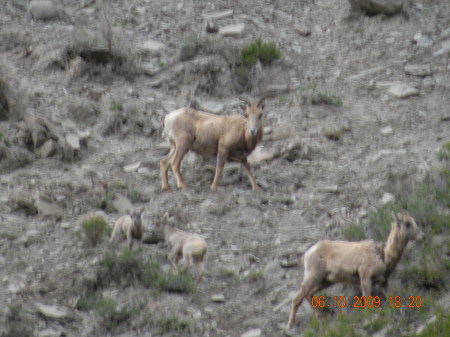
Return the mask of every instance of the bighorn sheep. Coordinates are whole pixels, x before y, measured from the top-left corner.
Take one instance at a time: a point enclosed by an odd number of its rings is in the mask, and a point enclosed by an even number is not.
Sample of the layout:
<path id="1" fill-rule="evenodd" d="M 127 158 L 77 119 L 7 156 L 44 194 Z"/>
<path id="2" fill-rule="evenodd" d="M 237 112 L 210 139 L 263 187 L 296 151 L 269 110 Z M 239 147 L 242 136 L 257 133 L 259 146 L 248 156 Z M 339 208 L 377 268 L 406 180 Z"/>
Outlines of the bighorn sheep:
<path id="1" fill-rule="evenodd" d="M 300 289 L 294 297 L 287 325 L 288 330 L 292 326 L 296 313 L 304 298 L 311 300 L 315 293 L 336 283 L 360 283 L 363 294 L 366 298 L 371 295 L 372 283 L 382 285 L 382 290 L 386 294 L 388 283 L 388 279 L 400 259 L 409 240 L 421 240 L 424 234 L 413 219 L 406 211 L 393 216 L 394 220 L 391 225 L 391 231 L 385 244 L 378 244 L 371 240 L 355 242 L 322 240 L 307 250 L 303 257 L 304 265 L 304 278 Z"/>
<path id="2" fill-rule="evenodd" d="M 197 234 L 188 233 L 177 228 L 173 225 L 173 219 L 169 218 L 169 214 L 165 213 L 162 223 L 156 223 L 156 227 L 163 230 L 165 241 L 170 250 L 168 257 L 168 259 L 174 269 L 182 256 L 188 269 L 194 263 L 196 267 L 197 277 L 195 284 L 196 286 L 201 280 L 204 273 L 204 266 L 203 261 L 207 251 L 207 245 L 205 240 Z"/>
<path id="3" fill-rule="evenodd" d="M 247 118 L 240 115 L 219 116 L 209 113 L 188 108 L 181 108 L 170 113 L 164 119 L 164 130 L 170 144 L 170 152 L 160 162 L 160 168 L 162 180 L 162 190 L 168 190 L 168 171 L 170 166 L 174 173 L 178 188 L 184 189 L 186 185 L 181 175 L 180 170 L 181 161 L 186 153 L 191 150 L 207 159 L 212 156 L 216 156 L 217 160 L 215 176 L 210 189 L 214 191 L 217 189 L 224 165 L 227 160 L 241 162 L 248 176 L 254 192 L 259 188 L 255 181 L 251 168 L 247 161 L 247 157 L 262 139 L 263 131 L 262 121 L 265 95 L 258 102 L 252 102 L 243 96 L 239 98 L 245 102 Z"/>
<path id="4" fill-rule="evenodd" d="M 133 243 L 133 239 L 140 241 L 143 235 L 142 220 L 141 216 L 144 210 L 144 206 L 141 209 L 135 210 L 129 215 L 123 215 L 116 221 L 110 238 L 110 242 L 116 241 L 119 235 L 122 240 L 126 238 L 130 250 L 132 249 Z"/>

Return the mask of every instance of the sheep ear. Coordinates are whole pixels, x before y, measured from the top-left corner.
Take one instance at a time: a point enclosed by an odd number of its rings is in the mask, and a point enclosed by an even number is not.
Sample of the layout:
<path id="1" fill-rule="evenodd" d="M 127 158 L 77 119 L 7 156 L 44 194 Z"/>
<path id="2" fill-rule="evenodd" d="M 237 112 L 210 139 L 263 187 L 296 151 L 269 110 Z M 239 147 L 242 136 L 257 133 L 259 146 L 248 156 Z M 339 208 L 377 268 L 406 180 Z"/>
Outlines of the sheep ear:
<path id="1" fill-rule="evenodd" d="M 169 219 L 169 214 L 170 213 L 166 212 L 163 217 L 163 221 L 164 223 L 168 223 Z"/>
<path id="2" fill-rule="evenodd" d="M 391 216 L 393 221 L 396 222 L 397 221 L 397 217 L 393 211 L 391 211 Z"/>

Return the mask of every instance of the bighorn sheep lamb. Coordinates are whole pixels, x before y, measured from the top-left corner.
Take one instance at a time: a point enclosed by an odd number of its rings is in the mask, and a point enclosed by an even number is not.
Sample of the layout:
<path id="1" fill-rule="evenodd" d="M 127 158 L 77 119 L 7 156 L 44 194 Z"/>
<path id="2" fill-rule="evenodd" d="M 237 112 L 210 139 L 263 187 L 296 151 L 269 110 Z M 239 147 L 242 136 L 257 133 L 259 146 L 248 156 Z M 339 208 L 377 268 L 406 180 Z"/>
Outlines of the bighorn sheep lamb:
<path id="1" fill-rule="evenodd" d="M 116 241 L 120 235 L 121 240 L 126 239 L 128 243 L 129 248 L 131 251 L 133 244 L 133 239 L 140 241 L 143 235 L 142 220 L 141 216 L 144 210 L 144 206 L 141 209 L 135 210 L 129 215 L 123 215 L 116 221 L 110 238 L 110 242 Z"/>
<path id="2" fill-rule="evenodd" d="M 422 240 L 424 234 L 413 219 L 406 211 L 393 216 L 390 233 L 385 244 L 378 244 L 371 240 L 355 242 L 322 240 L 307 250 L 303 257 L 304 265 L 304 278 L 300 289 L 293 298 L 287 328 L 290 329 L 294 321 L 295 316 L 304 298 L 311 300 L 315 293 L 336 283 L 360 283 L 363 294 L 366 298 L 371 295 L 372 283 L 382 285 L 382 290 L 386 294 L 388 283 L 388 279 L 400 259 L 409 240 Z"/>
<path id="3" fill-rule="evenodd" d="M 204 266 L 203 261 L 207 251 L 207 245 L 205 240 L 197 234 L 188 233 L 177 228 L 173 225 L 173 219 L 169 218 L 169 214 L 166 212 L 161 223 L 156 224 L 156 227 L 163 230 L 165 241 L 170 250 L 168 257 L 168 259 L 174 269 L 182 256 L 188 269 L 194 263 L 196 267 L 197 277 L 195 284 L 196 286 L 201 280 L 204 273 Z"/>
<path id="4" fill-rule="evenodd" d="M 209 113 L 188 108 L 181 108 L 170 113 L 164 118 L 164 130 L 170 144 L 170 152 L 160 162 L 160 168 L 162 180 L 162 190 L 168 190 L 168 171 L 170 166 L 174 173 L 178 188 L 184 189 L 186 185 L 181 175 L 180 170 L 181 161 L 186 153 L 191 150 L 207 159 L 212 156 L 216 156 L 217 160 L 215 176 L 210 189 L 214 191 L 217 189 L 224 165 L 227 160 L 241 162 L 248 176 L 254 192 L 259 188 L 255 181 L 251 168 L 246 159 L 261 140 L 263 135 L 263 128 L 262 121 L 265 96 L 255 103 L 244 97 L 239 98 L 246 103 L 245 107 L 247 118 L 240 115 L 219 116 Z"/>

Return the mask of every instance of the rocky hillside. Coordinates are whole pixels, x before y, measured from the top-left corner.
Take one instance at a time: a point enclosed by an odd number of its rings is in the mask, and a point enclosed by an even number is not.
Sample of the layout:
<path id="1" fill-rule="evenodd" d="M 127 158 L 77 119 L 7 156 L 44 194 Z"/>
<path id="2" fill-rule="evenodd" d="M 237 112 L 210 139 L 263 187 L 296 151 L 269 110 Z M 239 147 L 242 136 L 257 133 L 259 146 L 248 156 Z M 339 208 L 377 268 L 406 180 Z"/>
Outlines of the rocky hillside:
<path id="1" fill-rule="evenodd" d="M 281 336 L 285 334 L 296 336 L 442 336 L 447 335 L 449 318 L 450 138 L 450 3 L 446 0 L 391 0 L 387 8 L 374 6 L 370 0 L 235 1 L 67 0 L 3 0 L 0 5 L 0 294 L 0 336 Z M 383 241 L 388 235 L 391 211 L 407 209 L 427 235 L 423 243 L 410 243 L 398 268 L 391 277 L 390 295 L 422 297 L 424 305 L 419 308 L 389 308 L 387 299 L 378 311 L 337 309 L 320 320 L 315 319 L 306 303 L 300 308 L 294 330 L 285 332 L 290 297 L 298 288 L 304 275 L 299 260 L 303 252 L 321 238 L 357 240 L 367 238 Z M 178 192 L 170 172 L 171 191 L 161 192 L 159 161 L 169 150 L 162 133 L 162 120 L 167 113 L 183 105 L 219 114 L 241 113 L 239 95 L 256 98 L 266 93 L 264 139 L 249 159 L 261 190 L 253 193 L 244 171 L 235 163 L 227 163 L 217 193 L 208 191 L 214 175 L 214 159 L 208 162 L 189 153 L 181 166 L 188 188 Z M 179 228 L 202 235 L 208 243 L 205 278 L 195 291 L 188 273 L 171 271 L 166 259 L 168 251 L 155 227 L 167 210 L 173 215 Z M 130 253 L 124 244 L 110 244 L 106 238 L 115 219 L 134 208 L 144 206 L 144 243 Z M 280 57 L 243 57 L 257 39 L 274 43 Z M 359 288 L 336 286 L 321 294 L 353 298 Z M 87 228 L 94 213 L 109 223 L 104 228 L 101 221 Z"/>

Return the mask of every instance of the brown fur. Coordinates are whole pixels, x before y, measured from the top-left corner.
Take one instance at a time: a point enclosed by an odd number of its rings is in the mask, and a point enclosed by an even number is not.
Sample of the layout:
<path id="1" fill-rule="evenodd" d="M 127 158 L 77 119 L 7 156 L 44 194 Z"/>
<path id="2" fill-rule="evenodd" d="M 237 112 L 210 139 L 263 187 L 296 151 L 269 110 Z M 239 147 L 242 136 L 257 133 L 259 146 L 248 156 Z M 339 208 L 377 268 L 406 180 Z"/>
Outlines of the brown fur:
<path id="1" fill-rule="evenodd" d="M 207 246 L 206 242 L 203 238 L 196 234 L 189 233 L 176 228 L 172 223 L 173 219 L 169 218 L 168 212 L 164 216 L 162 223 L 156 225 L 157 227 L 162 229 L 164 233 L 165 241 L 170 250 L 168 257 L 168 259 L 174 269 L 175 268 L 180 259 L 183 258 L 187 268 L 191 267 L 193 263 L 196 266 L 197 278 L 195 282 L 196 286 L 201 280 L 204 273 L 204 266 L 203 261 L 207 252 Z"/>
<path id="2" fill-rule="evenodd" d="M 371 295 L 372 283 L 381 285 L 386 294 L 388 283 L 388 278 L 400 259 L 409 240 L 421 240 L 424 235 L 413 219 L 408 213 L 404 212 L 396 215 L 392 224 L 390 234 L 384 247 L 371 240 L 356 242 L 322 240 L 318 242 L 304 254 L 304 278 L 300 289 L 293 299 L 289 319 L 287 325 L 288 330 L 292 326 L 296 313 L 304 298 L 310 300 L 315 293 L 336 283 L 360 283 L 363 295 L 367 297 Z"/>
<path id="3" fill-rule="evenodd" d="M 264 97 L 257 102 L 251 102 L 241 97 L 247 104 L 246 109 L 247 118 L 239 115 L 221 116 L 188 108 L 182 108 L 175 111 L 166 116 L 163 125 L 170 144 L 170 153 L 160 161 L 160 168 L 162 180 L 162 190 L 168 190 L 168 174 L 169 166 L 173 170 L 177 183 L 177 188 L 184 189 L 186 185 L 180 173 L 180 165 L 185 154 L 190 150 L 206 158 L 217 157 L 217 162 L 214 180 L 210 188 L 215 191 L 218 186 L 225 162 L 230 161 L 237 161 L 241 163 L 247 174 L 254 191 L 258 189 L 250 166 L 247 162 L 247 158 L 261 140 L 263 135 L 262 117 L 263 103 Z"/>
<path id="4" fill-rule="evenodd" d="M 144 206 L 141 209 L 133 211 L 132 215 L 125 215 L 120 217 L 115 223 L 113 231 L 110 238 L 110 242 L 116 241 L 120 235 L 121 240 L 126 239 L 128 243 L 129 248 L 131 251 L 133 244 L 133 238 L 139 242 L 142 240 L 143 232 L 141 216 L 144 210 Z"/>

